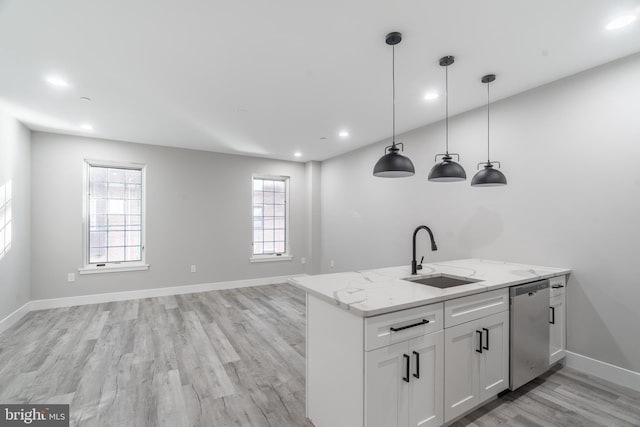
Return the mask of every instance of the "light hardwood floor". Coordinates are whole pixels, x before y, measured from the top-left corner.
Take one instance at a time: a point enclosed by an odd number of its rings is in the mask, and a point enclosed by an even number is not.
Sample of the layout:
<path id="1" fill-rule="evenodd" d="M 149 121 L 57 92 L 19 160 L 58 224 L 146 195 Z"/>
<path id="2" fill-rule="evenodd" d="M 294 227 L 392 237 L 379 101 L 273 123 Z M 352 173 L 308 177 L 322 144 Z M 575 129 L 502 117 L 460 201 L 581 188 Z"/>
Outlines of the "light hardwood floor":
<path id="1" fill-rule="evenodd" d="M 304 293 L 286 284 L 72 307 L 32 312 L 0 336 L 0 403 L 70 403 L 72 426 L 207 426 L 216 427 L 233 426 L 312 427 L 304 415 L 304 374 L 305 310 Z M 557 369 L 517 391 L 512 392 L 459 420 L 455 426 L 640 426 L 640 394 L 564 368 Z"/>
<path id="2" fill-rule="evenodd" d="M 145 299 L 31 312 L 21 322 L 0 336 L 0 403 L 70 403 L 72 425 L 85 426 L 312 426 L 305 418 L 304 401 L 305 294 L 287 285 L 268 286 Z"/>
<path id="3" fill-rule="evenodd" d="M 542 376 L 514 391 L 510 392 L 467 415 L 450 427 L 468 426 L 487 427 L 501 426 L 510 427 L 561 427 L 565 426 L 588 427 L 610 427 L 619 426 L 636 427 L 640 426 L 640 393 L 608 382 L 565 367 L 558 365 Z"/>

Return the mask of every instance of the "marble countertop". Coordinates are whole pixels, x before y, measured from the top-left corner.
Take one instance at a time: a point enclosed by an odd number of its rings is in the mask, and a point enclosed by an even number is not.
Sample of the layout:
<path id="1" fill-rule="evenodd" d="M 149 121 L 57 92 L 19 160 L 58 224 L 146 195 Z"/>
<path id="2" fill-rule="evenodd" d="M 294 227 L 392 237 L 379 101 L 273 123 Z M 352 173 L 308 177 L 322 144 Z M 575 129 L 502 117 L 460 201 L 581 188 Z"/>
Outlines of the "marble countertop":
<path id="1" fill-rule="evenodd" d="M 540 266 L 479 259 L 465 259 L 423 264 L 423 269 L 418 272 L 418 276 L 411 276 L 410 266 L 402 266 L 360 271 L 309 276 L 300 276 L 289 279 L 289 283 L 311 294 L 328 302 L 333 303 L 359 316 L 368 317 L 443 301 L 450 299 L 511 286 L 570 273 L 571 269 Z M 434 277 L 445 276 L 476 280 L 477 282 L 444 289 L 410 282 L 402 279 Z"/>

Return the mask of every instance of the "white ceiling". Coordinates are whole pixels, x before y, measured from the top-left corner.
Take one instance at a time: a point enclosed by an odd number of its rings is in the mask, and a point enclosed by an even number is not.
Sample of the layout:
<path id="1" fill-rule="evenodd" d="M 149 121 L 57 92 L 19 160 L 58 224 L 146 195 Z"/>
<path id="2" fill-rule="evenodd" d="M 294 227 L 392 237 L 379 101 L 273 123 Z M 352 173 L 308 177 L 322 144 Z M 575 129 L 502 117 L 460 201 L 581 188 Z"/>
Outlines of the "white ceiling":
<path id="1" fill-rule="evenodd" d="M 605 31 L 604 26 L 618 14 L 640 12 L 638 0 L 273 0 L 0 0 L 0 105 L 32 129 L 145 143 L 301 161 L 321 160 L 391 137 L 391 49 L 384 41 L 387 32 L 400 31 L 405 39 L 396 48 L 397 134 L 444 118 L 444 97 L 428 102 L 422 98 L 428 90 L 444 91 L 444 71 L 437 61 L 444 55 L 455 55 L 456 61 L 449 69 L 451 115 L 486 104 L 486 88 L 479 79 L 490 71 L 498 76 L 491 89 L 494 101 L 640 51 L 640 21 L 617 31 Z M 67 88 L 54 88 L 43 79 L 55 74 L 70 82 Z M 81 130 L 81 123 L 92 123 L 93 132 Z M 352 134 L 345 139 L 337 135 L 343 128 Z M 293 157 L 295 150 L 304 153 L 298 160 Z"/>

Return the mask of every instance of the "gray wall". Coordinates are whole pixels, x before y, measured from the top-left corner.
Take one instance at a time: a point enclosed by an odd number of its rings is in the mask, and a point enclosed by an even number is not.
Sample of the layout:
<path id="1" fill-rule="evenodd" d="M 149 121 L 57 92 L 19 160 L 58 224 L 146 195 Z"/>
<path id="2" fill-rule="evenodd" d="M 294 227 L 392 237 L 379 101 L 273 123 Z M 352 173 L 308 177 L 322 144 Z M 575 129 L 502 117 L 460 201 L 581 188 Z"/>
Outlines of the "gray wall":
<path id="1" fill-rule="evenodd" d="M 306 181 L 304 164 L 214 153 L 44 133 L 34 131 L 32 144 L 33 214 L 32 289 L 33 299 L 38 299 L 257 278 L 304 273 L 306 267 L 299 262 L 306 252 Z M 82 240 L 83 162 L 85 158 L 146 163 L 147 205 L 146 258 L 151 267 L 148 271 L 112 273 L 77 276 L 77 282 L 67 282 L 67 273 L 76 272 L 82 265 Z M 295 257 L 293 261 L 250 263 L 251 245 L 251 173 L 289 175 L 290 179 L 291 249 Z M 197 273 L 190 273 L 191 264 L 197 265 Z"/>
<path id="2" fill-rule="evenodd" d="M 321 217 L 322 213 L 321 208 L 321 162 L 312 161 L 305 164 L 306 169 L 307 185 L 306 191 L 307 211 L 307 266 L 306 270 L 308 274 L 319 274 L 321 271 Z"/>
<path id="3" fill-rule="evenodd" d="M 420 253 L 429 261 L 468 257 L 476 257 L 573 268 L 568 293 L 568 350 L 640 372 L 640 342 L 636 328 L 640 321 L 640 278 L 637 267 L 640 253 L 640 56 L 636 55 L 496 103 L 492 109 L 492 157 L 501 161 L 510 185 L 500 188 L 471 188 L 469 184 L 477 163 L 486 159 L 486 110 L 478 109 L 450 120 L 450 149 L 460 154 L 469 179 L 462 183 L 429 183 L 426 178 L 435 154 L 444 150 L 444 126 L 442 122 L 403 135 L 399 138 L 416 167 L 416 176 L 402 179 L 382 179 L 371 176 L 373 165 L 384 152 L 382 143 L 324 162 L 322 173 L 322 271 L 327 272 L 408 264 L 411 258 L 411 232 L 418 224 L 427 224 L 433 229 L 440 251 L 427 252 L 422 241 Z M 486 99 L 486 87 L 478 82 L 478 99 Z M 499 74 L 493 92 L 497 93 L 500 82 Z M 328 266 L 333 259 L 336 267 Z"/>
<path id="4" fill-rule="evenodd" d="M 30 142 L 31 132 L 19 122 L 9 115 L 0 110 L 0 186 L 11 184 L 12 191 L 12 217 L 11 226 L 12 236 L 10 248 L 0 260 L 0 321 L 30 300 L 30 218 L 31 212 L 30 201 Z"/>

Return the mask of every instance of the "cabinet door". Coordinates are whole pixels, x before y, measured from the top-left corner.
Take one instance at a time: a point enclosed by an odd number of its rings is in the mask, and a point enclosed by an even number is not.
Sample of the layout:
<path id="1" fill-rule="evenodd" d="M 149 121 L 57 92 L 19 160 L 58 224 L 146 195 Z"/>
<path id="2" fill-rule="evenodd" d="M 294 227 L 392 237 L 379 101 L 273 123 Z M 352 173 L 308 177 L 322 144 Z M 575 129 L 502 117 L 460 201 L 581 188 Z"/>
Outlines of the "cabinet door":
<path id="1" fill-rule="evenodd" d="M 480 358 L 480 373 L 479 377 L 480 387 L 480 402 L 484 401 L 496 395 L 509 387 L 509 312 L 508 311 L 489 316 L 480 320 L 480 329 L 483 333 L 482 354 L 479 354 Z"/>
<path id="2" fill-rule="evenodd" d="M 440 331 L 412 339 L 409 343 L 409 350 L 411 358 L 411 376 L 409 386 L 409 427 L 419 427 L 441 426 L 443 422 L 444 364 L 444 332 Z"/>
<path id="3" fill-rule="evenodd" d="M 564 292 L 551 298 L 550 307 L 550 365 L 560 360 L 565 356 L 566 342 L 565 307 L 566 295 Z"/>
<path id="4" fill-rule="evenodd" d="M 393 345 L 366 352 L 365 375 L 365 426 L 370 427 L 406 427 L 408 423 L 408 383 L 411 379 L 411 361 L 408 342 L 402 342 Z"/>
<path id="5" fill-rule="evenodd" d="M 480 349 L 478 321 L 461 324 L 451 328 L 445 329 L 445 376 L 446 380 L 445 393 L 445 423 L 471 409 L 479 403 L 479 385 L 478 381 L 479 369 L 479 354 L 475 351 Z"/>

